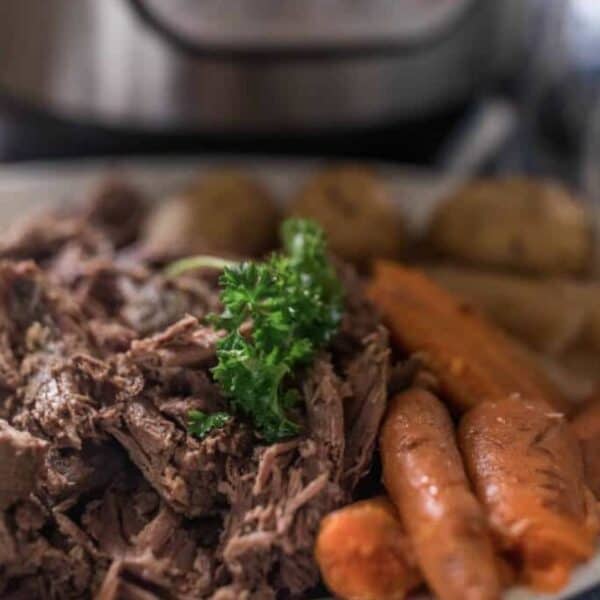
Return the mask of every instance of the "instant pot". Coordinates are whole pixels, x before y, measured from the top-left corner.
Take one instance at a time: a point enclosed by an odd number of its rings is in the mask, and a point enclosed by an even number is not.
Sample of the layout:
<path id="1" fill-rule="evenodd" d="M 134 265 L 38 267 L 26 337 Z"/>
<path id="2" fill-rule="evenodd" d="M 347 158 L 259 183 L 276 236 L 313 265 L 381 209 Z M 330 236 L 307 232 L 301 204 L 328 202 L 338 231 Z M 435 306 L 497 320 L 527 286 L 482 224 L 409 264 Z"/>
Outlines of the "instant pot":
<path id="1" fill-rule="evenodd" d="M 2 0 L 0 7 L 0 94 L 20 105 L 78 122 L 158 132 L 195 132 L 207 134 L 305 132 L 377 125 L 420 117 L 465 100 L 506 73 L 518 62 L 528 22 L 528 0 L 245 0 L 46 0 Z"/>

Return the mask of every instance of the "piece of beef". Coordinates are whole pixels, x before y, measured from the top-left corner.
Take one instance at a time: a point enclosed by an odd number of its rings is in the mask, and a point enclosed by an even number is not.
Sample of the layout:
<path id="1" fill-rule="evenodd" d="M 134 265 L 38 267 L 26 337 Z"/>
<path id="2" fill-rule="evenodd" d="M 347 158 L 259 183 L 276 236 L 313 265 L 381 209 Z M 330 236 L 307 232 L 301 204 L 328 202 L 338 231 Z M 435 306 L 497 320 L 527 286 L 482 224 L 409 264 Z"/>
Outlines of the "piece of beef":
<path id="1" fill-rule="evenodd" d="M 103 413 L 102 425 L 127 451 L 131 460 L 137 465 L 150 483 L 174 510 L 191 518 L 207 514 L 214 510 L 219 497 L 218 486 L 224 477 L 228 459 L 246 455 L 251 446 L 252 436 L 246 428 L 233 421 L 225 427 L 200 440 L 190 435 L 173 421 L 165 417 L 147 397 L 141 396 L 124 404 L 107 409 Z"/>
<path id="2" fill-rule="evenodd" d="M 147 215 L 148 206 L 146 201 L 139 190 L 125 180 L 113 177 L 101 181 L 90 193 L 90 197 L 83 213 L 84 219 L 105 233 L 117 249 L 135 241 L 138 237 Z"/>
<path id="3" fill-rule="evenodd" d="M 66 446 L 81 447 L 81 438 L 95 435 L 94 416 L 95 411 L 94 400 L 84 393 L 79 385 L 77 372 L 70 359 L 73 354 L 89 351 L 88 337 L 85 330 L 85 321 L 77 305 L 63 289 L 51 283 L 32 262 L 15 263 L 5 262 L 0 265 L 0 317 L 7 325 L 7 344 L 11 349 L 13 362 L 19 363 L 18 381 L 21 385 L 16 393 L 15 412 L 11 421 L 19 428 Z"/>
<path id="4" fill-rule="evenodd" d="M 0 318 L 8 337 L 8 342 L 16 359 L 21 359 L 24 355 L 35 351 L 47 341 L 65 340 L 70 345 L 83 344 L 86 338 L 85 319 L 78 304 L 65 289 L 50 282 L 41 270 L 31 261 L 16 262 L 8 261 L 0 261 Z"/>
<path id="5" fill-rule="evenodd" d="M 111 559 L 123 558 L 133 545 L 136 537 L 149 522 L 155 517 L 160 506 L 160 499 L 158 495 L 136 469 L 129 467 L 116 477 L 104 491 L 98 499 L 93 500 L 87 504 L 81 520 L 83 529 L 94 541 L 99 552 Z"/>
<path id="6" fill-rule="evenodd" d="M 52 441 L 58 446 L 81 449 L 84 439 L 101 439 L 104 435 L 96 426 L 97 409 L 102 405 L 139 392 L 141 388 L 140 374 L 128 366 L 123 366 L 118 356 L 107 363 L 93 356 L 98 353 L 81 308 L 65 288 L 49 281 L 34 264 L 26 263 L 4 263 L 0 265 L 0 317 L 11 324 L 6 331 L 14 362 L 18 364 L 19 388 L 15 394 L 12 422 L 15 426 Z"/>
<path id="7" fill-rule="evenodd" d="M 200 319 L 209 313 L 217 311 L 219 307 L 218 294 L 201 280 L 190 278 L 179 278 L 175 280 L 168 280 L 161 276 L 155 276 L 136 285 L 130 281 L 123 281 L 124 303 L 120 311 L 120 317 L 124 323 L 142 335 L 149 335 L 159 332 L 187 314 L 190 314 Z"/>
<path id="8" fill-rule="evenodd" d="M 3 405 L 5 400 L 16 391 L 21 382 L 21 377 L 19 373 L 18 362 L 12 349 L 10 335 L 10 325 L 8 322 L 9 316 L 6 311 L 0 311 L 0 405 Z"/>
<path id="9" fill-rule="evenodd" d="M 196 317 L 188 315 L 162 331 L 144 340 L 133 341 L 129 355 L 136 364 L 143 365 L 148 368 L 197 366 L 215 359 L 216 343 L 222 336 L 221 332 L 217 332 L 213 328 L 200 325 Z"/>
<path id="10" fill-rule="evenodd" d="M 18 431 L 12 427 L 4 420 L 0 420 L 0 511 L 4 511 L 18 500 L 26 499 L 35 489 L 37 485 L 37 476 L 46 454 L 48 447 L 47 443 L 25 432 Z"/>
<path id="11" fill-rule="evenodd" d="M 336 260 L 336 270 L 344 289 L 344 300 L 345 308 L 339 331 L 332 340 L 330 347 L 336 366 L 346 367 L 348 362 L 354 358 L 356 354 L 362 351 L 364 339 L 376 330 L 380 322 L 377 312 L 364 293 L 363 284 L 356 272 L 352 267 Z"/>
<path id="12" fill-rule="evenodd" d="M 184 278 L 170 279 L 139 266 L 125 265 L 118 265 L 114 262 L 96 261 L 81 269 L 80 278 L 71 286 L 75 296 L 90 318 L 109 320 L 126 327 L 140 336 L 146 336 L 158 333 L 182 318 L 189 314 L 201 319 L 208 313 L 217 311 L 219 307 L 218 293 L 215 287 L 200 279 L 194 278 Z"/>
<path id="13" fill-rule="evenodd" d="M 54 442 L 59 446 L 80 449 L 85 438 L 99 438 L 103 436 L 96 426 L 97 405 L 94 399 L 82 392 L 78 382 L 78 375 L 70 360 L 63 357 L 68 349 L 61 343 L 46 345 L 44 351 L 39 351 L 28 356 L 23 361 L 22 374 L 27 383 L 19 390 L 20 408 L 12 420 L 16 425 Z"/>
<path id="14" fill-rule="evenodd" d="M 188 316 L 164 331 L 149 338 L 132 342 L 130 350 L 121 357 L 123 362 L 141 373 L 144 383 L 138 394 L 132 394 L 124 401 L 101 410 L 103 429 L 114 437 L 127 451 L 131 459 L 174 510 L 195 518 L 212 510 L 218 499 L 218 481 L 224 477 L 225 464 L 228 457 L 243 456 L 251 448 L 251 435 L 248 430 L 233 423 L 224 430 L 217 432 L 201 441 L 187 434 L 188 412 L 193 409 L 209 413 L 225 409 L 224 402 L 217 388 L 202 370 L 189 367 L 199 365 L 214 356 L 215 332 L 199 324 L 196 318 Z"/>
<path id="15" fill-rule="evenodd" d="M 389 366 L 389 347 L 387 330 L 380 326 L 363 340 L 364 348 L 349 364 L 347 371 L 347 379 L 352 391 L 351 396 L 345 404 L 345 429 L 346 449 L 344 459 L 344 485 L 352 489 L 357 485 L 361 478 L 365 476 L 370 468 L 380 426 L 386 409 Z"/>
<path id="16" fill-rule="evenodd" d="M 150 337 L 132 342 L 130 350 L 122 357 L 124 361 L 140 371 L 144 377 L 146 390 L 155 407 L 164 415 L 176 421 L 184 430 L 187 426 L 187 415 L 191 409 L 209 413 L 226 410 L 227 406 L 217 386 L 209 377 L 206 368 L 216 363 L 215 348 L 216 341 L 220 338 L 220 333 L 199 323 L 196 318 L 188 315 L 163 331 Z"/>
<path id="17" fill-rule="evenodd" d="M 328 357 L 323 356 L 318 359 L 308 375 L 303 390 L 307 407 L 307 435 L 303 437 L 265 447 L 256 447 L 251 461 L 233 463 L 222 488 L 230 505 L 217 555 L 225 567 L 222 575 L 227 581 L 216 593 L 214 598 L 243 597 L 260 599 L 275 598 L 279 592 L 297 596 L 314 586 L 318 580 L 318 571 L 313 556 L 313 545 L 319 523 L 323 516 L 349 499 L 349 490 L 342 489 L 340 481 L 343 465 L 344 440 L 343 427 L 343 400 L 347 392 L 343 383 L 335 374 Z"/>
<path id="18" fill-rule="evenodd" d="M 150 277 L 150 273 L 143 268 L 119 266 L 112 260 L 93 260 L 85 262 L 78 263 L 77 270 L 73 269 L 68 280 L 63 277 L 63 281 L 70 289 L 87 316 L 99 319 L 114 321 L 125 302 L 124 287 L 139 285 Z"/>
<path id="19" fill-rule="evenodd" d="M 94 586 L 94 576 L 93 559 L 81 543 L 81 535 L 77 527 L 70 528 L 66 523 L 68 519 L 63 517 L 62 526 L 49 511 L 38 502 L 32 500 L 20 504 L 10 510 L 0 514 L 0 597 L 14 600 L 32 600 L 79 599 L 88 598 L 91 590 Z"/>
<path id="20" fill-rule="evenodd" d="M 145 597 L 152 598 L 194 598 L 205 597 L 213 588 L 214 561 L 207 547 L 212 544 L 218 535 L 219 521 L 196 521 L 190 526 L 166 505 L 160 503 L 158 495 L 142 480 L 134 478 L 117 480 L 100 499 L 89 504 L 83 517 L 84 528 L 96 542 L 99 553 L 112 562 L 103 579 L 97 598 L 113 599 Z"/>
<path id="21" fill-rule="evenodd" d="M 342 474 L 346 449 L 346 443 L 344 431 L 346 406 L 350 398 L 352 391 L 349 385 L 336 376 L 332 365 L 330 356 L 323 354 L 315 360 L 302 386 L 311 438 L 317 444 L 319 449 L 323 454 L 322 458 L 332 464 L 331 476 L 337 482 Z"/>
<path id="22" fill-rule="evenodd" d="M 79 498 L 97 490 L 103 490 L 118 475 L 125 470 L 127 461 L 124 453 L 120 447 L 110 439 L 101 443 L 86 440 L 80 452 L 71 448 L 52 447 L 48 452 L 40 480 L 41 487 L 51 503 L 60 503 L 69 506 L 75 504 Z"/>
<path id="23" fill-rule="evenodd" d="M 59 253 L 68 247 L 77 248 L 86 256 L 112 256 L 112 248 L 110 242 L 102 232 L 79 217 L 70 217 L 53 214 L 39 215 L 29 216 L 9 229 L 3 236 L 0 242 L 0 258 L 18 260 L 34 260 L 43 265 L 56 258 Z"/>
<path id="24" fill-rule="evenodd" d="M 137 335 L 135 331 L 125 325 L 110 319 L 97 318 L 93 318 L 88 321 L 87 326 L 89 334 L 94 344 L 104 356 L 109 356 L 117 352 L 125 352 L 130 346 L 132 341 L 136 339 Z"/>
<path id="25" fill-rule="evenodd" d="M 77 241 L 66 244 L 49 262 L 47 266 L 47 272 L 54 280 L 63 285 L 73 288 L 80 282 L 86 278 L 89 272 L 103 267 L 108 264 L 112 264 L 116 258 L 111 246 L 101 253 L 95 251 Z"/>

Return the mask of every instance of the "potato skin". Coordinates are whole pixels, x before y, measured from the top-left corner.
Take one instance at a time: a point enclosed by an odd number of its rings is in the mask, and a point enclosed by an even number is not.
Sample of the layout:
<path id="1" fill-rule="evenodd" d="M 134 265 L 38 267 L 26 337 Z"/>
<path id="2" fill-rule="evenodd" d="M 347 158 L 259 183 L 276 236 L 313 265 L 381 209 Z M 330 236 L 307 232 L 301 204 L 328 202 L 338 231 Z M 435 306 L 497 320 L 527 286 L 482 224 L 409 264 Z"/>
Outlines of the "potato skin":
<path id="1" fill-rule="evenodd" d="M 441 255 L 467 263 L 522 272 L 543 274 L 578 273 L 587 269 L 592 260 L 592 231 L 583 207 L 567 189 L 558 183 L 521 177 L 507 177 L 494 180 L 483 179 L 469 183 L 439 207 L 432 220 L 429 233 L 430 244 Z"/>
<path id="2" fill-rule="evenodd" d="M 297 197 L 292 201 L 289 211 L 291 215 L 314 219 L 324 228 L 332 251 L 341 257 L 360 266 L 367 266 L 371 259 L 378 257 L 394 258 L 400 254 L 404 237 L 402 220 L 391 199 L 387 189 L 374 172 L 365 167 L 350 165 L 327 168 L 308 181 Z"/>
<path id="3" fill-rule="evenodd" d="M 207 175 L 190 188 L 187 197 L 196 233 L 204 239 L 209 246 L 215 249 L 242 255 L 256 256 L 272 248 L 276 244 L 279 212 L 275 201 L 269 191 L 258 181 L 243 172 L 230 169 L 221 169 Z"/>
<path id="4" fill-rule="evenodd" d="M 270 192 L 258 181 L 243 172 L 232 169 L 219 169 L 200 178 L 181 194 L 158 207 L 149 220 L 146 230 L 147 243 L 151 249 L 160 254 L 205 253 L 223 254 L 229 256 L 251 257 L 258 256 L 275 247 L 277 240 L 277 229 L 280 219 L 278 207 Z"/>
<path id="5" fill-rule="evenodd" d="M 451 266 L 427 268 L 427 273 L 441 285 L 479 308 L 501 327 L 534 349 L 550 355 L 560 355 L 577 348 L 589 347 L 600 352 L 600 335 L 594 336 L 593 320 L 596 306 L 600 305 L 600 285 L 563 278 L 537 278 Z"/>

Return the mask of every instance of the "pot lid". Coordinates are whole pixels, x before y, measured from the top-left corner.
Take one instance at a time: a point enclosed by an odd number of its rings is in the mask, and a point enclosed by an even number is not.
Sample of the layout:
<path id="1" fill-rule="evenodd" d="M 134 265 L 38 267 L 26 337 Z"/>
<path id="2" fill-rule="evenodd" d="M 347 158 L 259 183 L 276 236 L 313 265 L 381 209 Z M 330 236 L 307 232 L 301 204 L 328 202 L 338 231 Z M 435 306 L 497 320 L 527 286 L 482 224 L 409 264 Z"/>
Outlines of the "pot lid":
<path id="1" fill-rule="evenodd" d="M 454 26 L 467 13 L 469 8 L 484 0 L 304 0 L 300 2 L 292 0 L 189 0 L 129 0 L 140 14 L 156 28 L 190 47 L 215 51 L 263 51 L 283 48 L 302 51 L 326 48 L 348 49 L 367 46 L 409 46 L 435 40 Z"/>

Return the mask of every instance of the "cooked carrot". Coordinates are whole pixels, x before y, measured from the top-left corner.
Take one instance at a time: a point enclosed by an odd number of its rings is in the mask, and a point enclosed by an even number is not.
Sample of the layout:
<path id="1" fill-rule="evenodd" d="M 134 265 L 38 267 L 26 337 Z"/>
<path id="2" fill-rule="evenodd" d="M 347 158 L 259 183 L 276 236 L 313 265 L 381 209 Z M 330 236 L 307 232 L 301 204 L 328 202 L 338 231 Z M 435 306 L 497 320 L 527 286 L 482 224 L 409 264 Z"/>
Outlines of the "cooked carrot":
<path id="1" fill-rule="evenodd" d="M 556 591 L 566 583 L 573 567 L 593 555 L 595 537 L 598 531 L 590 501 L 591 492 L 585 487 L 581 455 L 577 442 L 562 415 L 539 403 L 533 403 L 517 397 L 510 397 L 503 400 L 484 403 L 474 408 L 463 417 L 460 427 L 459 438 L 468 471 L 480 499 L 486 508 L 492 529 L 500 544 L 520 565 L 520 575 L 524 582 L 541 591 Z"/>
<path id="2" fill-rule="evenodd" d="M 470 308 L 434 283 L 419 271 L 407 268 L 392 262 L 380 261 L 375 264 L 374 277 L 369 287 L 369 296 L 381 312 L 390 330 L 395 344 L 408 353 L 419 353 L 427 367 L 438 377 L 442 392 L 458 410 L 465 410 L 483 401 L 500 399 L 517 392 L 532 401 L 538 399 L 551 403 L 557 410 L 567 410 L 568 406 L 560 394 L 517 343 Z"/>
<path id="3" fill-rule="evenodd" d="M 571 424 L 572 430 L 580 443 L 584 462 L 584 470 L 586 482 L 599 501 L 600 499 L 600 394 L 598 398 L 594 398 L 585 409 L 576 416 Z"/>
<path id="4" fill-rule="evenodd" d="M 441 600 L 472 600 L 495 599 L 500 596 L 500 584 L 496 561 L 483 511 L 470 489 L 456 442 L 452 424 L 447 410 L 439 400 L 426 390 L 414 388 L 392 398 L 382 430 L 380 444 L 383 467 L 384 484 L 397 507 L 415 550 L 420 566 L 429 585 Z"/>
<path id="5" fill-rule="evenodd" d="M 406 536 L 394 507 L 385 497 L 379 497 L 355 503 L 330 514 L 322 521 L 316 544 L 316 559 L 321 571 L 323 579 L 330 590 L 343 600 L 402 600 L 408 592 L 421 582 L 420 574 L 414 565 Z"/>

